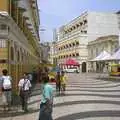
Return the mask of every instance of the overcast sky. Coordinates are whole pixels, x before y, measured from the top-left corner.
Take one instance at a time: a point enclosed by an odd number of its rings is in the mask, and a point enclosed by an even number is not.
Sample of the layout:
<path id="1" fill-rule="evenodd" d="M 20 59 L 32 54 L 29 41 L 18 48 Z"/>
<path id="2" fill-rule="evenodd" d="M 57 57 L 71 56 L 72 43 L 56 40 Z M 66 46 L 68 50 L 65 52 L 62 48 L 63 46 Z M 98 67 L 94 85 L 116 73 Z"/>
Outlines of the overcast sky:
<path id="1" fill-rule="evenodd" d="M 57 28 L 65 24 L 73 19 L 78 16 L 85 11 L 100 11 L 111 12 L 115 12 L 119 10 L 120 10 L 120 0 L 38 0 L 38 5 L 40 12 L 40 16 L 41 28 L 43 28 L 46 30 L 40 32 L 41 34 L 41 41 L 43 42 L 52 41 L 52 37 L 53 33 L 52 32 L 54 28 Z"/>

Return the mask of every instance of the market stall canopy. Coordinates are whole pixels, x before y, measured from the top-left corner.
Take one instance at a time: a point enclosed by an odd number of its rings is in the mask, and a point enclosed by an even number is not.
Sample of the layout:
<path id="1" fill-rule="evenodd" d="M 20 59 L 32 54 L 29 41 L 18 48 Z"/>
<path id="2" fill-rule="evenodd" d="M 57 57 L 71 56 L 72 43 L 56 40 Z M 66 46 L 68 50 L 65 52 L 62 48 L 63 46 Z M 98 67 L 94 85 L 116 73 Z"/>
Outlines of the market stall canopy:
<path id="1" fill-rule="evenodd" d="M 108 52 L 104 51 L 100 53 L 97 57 L 92 60 L 89 61 L 103 61 L 111 59 L 111 56 Z"/>
<path id="2" fill-rule="evenodd" d="M 71 59 L 67 59 L 64 64 L 67 65 L 76 65 L 76 66 L 80 64 L 75 60 L 70 58 Z"/>

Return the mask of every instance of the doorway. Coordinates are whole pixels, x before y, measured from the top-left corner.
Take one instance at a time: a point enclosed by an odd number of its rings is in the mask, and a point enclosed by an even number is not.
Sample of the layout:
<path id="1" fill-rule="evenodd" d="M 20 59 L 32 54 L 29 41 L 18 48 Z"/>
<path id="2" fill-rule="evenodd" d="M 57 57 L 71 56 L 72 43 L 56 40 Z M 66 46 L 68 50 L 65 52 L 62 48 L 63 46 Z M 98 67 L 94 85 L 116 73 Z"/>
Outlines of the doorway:
<path id="1" fill-rule="evenodd" d="M 86 62 L 83 62 L 82 65 L 82 72 L 86 72 Z"/>

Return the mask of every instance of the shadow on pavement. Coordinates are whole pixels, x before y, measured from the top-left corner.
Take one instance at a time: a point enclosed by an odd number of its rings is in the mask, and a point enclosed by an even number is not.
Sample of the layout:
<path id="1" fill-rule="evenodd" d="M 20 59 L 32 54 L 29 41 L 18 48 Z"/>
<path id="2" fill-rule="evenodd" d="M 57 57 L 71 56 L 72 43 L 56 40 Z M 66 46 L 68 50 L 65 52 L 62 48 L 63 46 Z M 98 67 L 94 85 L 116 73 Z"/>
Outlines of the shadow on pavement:
<path id="1" fill-rule="evenodd" d="M 66 91 L 81 91 L 94 92 L 120 92 L 120 90 L 96 90 L 86 89 L 88 90 L 84 89 L 69 89 Z"/>
<path id="2" fill-rule="evenodd" d="M 37 103 L 41 101 L 41 99 L 39 99 L 28 103 L 28 105 L 31 105 Z"/>
<path id="3" fill-rule="evenodd" d="M 11 111 L 7 112 L 6 110 L 6 112 L 0 111 L 0 118 L 14 117 L 17 116 L 22 116 L 26 114 L 31 114 L 39 111 L 39 109 L 34 109 L 30 108 L 29 111 L 30 112 L 24 113 L 24 111 Z"/>
<path id="4" fill-rule="evenodd" d="M 118 98 L 120 98 L 120 95 L 114 95 L 102 94 L 89 94 L 77 93 L 79 94 L 76 93 L 74 94 L 68 94 L 57 96 L 55 97 L 63 97 L 67 96 L 65 97 L 72 96 L 92 96 L 105 97 Z"/>
<path id="5" fill-rule="evenodd" d="M 95 79 L 99 80 L 103 81 L 101 80 L 105 81 L 118 82 L 120 82 L 120 78 L 111 78 L 107 77 L 109 78 L 104 78 L 100 77 L 102 78 L 96 77 Z"/>
<path id="6" fill-rule="evenodd" d="M 83 101 L 73 101 L 61 103 L 54 104 L 54 107 L 57 107 L 70 105 L 79 104 L 111 104 L 120 105 L 120 101 L 116 101 L 102 100 L 85 100 Z M 0 111 L 0 117 L 5 118 L 10 117 L 21 116 L 27 114 L 31 114 L 37 112 L 39 112 L 39 109 L 37 109 L 29 108 L 29 112 L 27 113 L 22 112 L 24 111 L 14 111 L 4 112 Z M 71 120 L 67 118 L 70 118 L 68 117 L 70 116 L 64 116 L 61 118 L 55 119 L 58 120 Z M 80 113 L 77 115 L 80 115 L 82 119 L 83 117 L 84 119 L 84 115 L 86 118 L 86 114 L 84 113 Z M 39 101 L 35 101 L 30 103 L 31 104 L 35 104 L 33 103 L 37 102 Z M 93 112 L 90 112 L 90 115 L 93 115 L 91 113 Z M 102 115 L 101 111 L 100 114 L 97 115 Z M 76 116 L 76 114 L 73 114 L 73 116 Z M 106 112 L 106 116 L 108 112 L 104 111 Z M 114 113 L 111 114 L 116 115 L 115 113 Z M 110 115 L 111 113 L 111 112 L 110 110 Z M 89 114 L 88 112 L 87 114 Z M 93 114 L 95 114 L 94 112 Z M 69 117 L 71 118 L 71 116 Z M 120 114 L 120 111 L 119 112 Z"/>
<path id="7" fill-rule="evenodd" d="M 80 101 L 71 101 L 60 103 L 55 104 L 54 107 L 58 107 L 70 105 L 81 104 L 109 104 L 120 105 L 120 101 L 116 101 L 102 100 L 82 100 Z"/>
<path id="8" fill-rule="evenodd" d="M 71 85 L 71 87 L 82 88 L 106 88 L 119 87 L 120 85 L 120 84 L 116 84 L 116 85 L 103 86 L 90 87 L 84 86 L 78 86 L 80 85 L 76 86 L 78 85 L 74 86 Z"/>
<path id="9" fill-rule="evenodd" d="M 114 110 L 116 111 L 109 110 L 105 110 L 103 111 L 96 111 L 82 112 L 68 115 L 57 118 L 54 120 L 70 120 L 83 119 L 88 118 L 101 117 L 120 117 L 120 111 Z"/>
<path id="10" fill-rule="evenodd" d="M 109 82 L 101 83 L 91 83 L 87 82 L 89 83 L 80 83 L 76 84 L 78 83 L 73 83 L 69 85 L 66 86 L 77 86 L 80 85 L 78 86 L 85 85 L 104 85 L 109 84 L 107 85 L 111 84 Z"/>
<path id="11" fill-rule="evenodd" d="M 31 97 L 36 96 L 41 94 L 41 91 L 37 92 L 32 92 Z"/>

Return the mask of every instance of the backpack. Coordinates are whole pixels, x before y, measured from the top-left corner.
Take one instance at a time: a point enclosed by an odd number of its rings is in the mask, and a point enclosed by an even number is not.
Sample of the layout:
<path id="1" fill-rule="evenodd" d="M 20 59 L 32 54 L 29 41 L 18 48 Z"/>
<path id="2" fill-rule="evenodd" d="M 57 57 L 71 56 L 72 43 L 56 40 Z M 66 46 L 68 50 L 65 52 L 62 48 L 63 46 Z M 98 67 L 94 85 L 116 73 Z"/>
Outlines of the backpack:
<path id="1" fill-rule="evenodd" d="M 2 85 L 4 90 L 11 89 L 12 87 L 11 81 L 11 77 L 9 76 L 2 76 L 3 82 L 3 84 Z"/>

